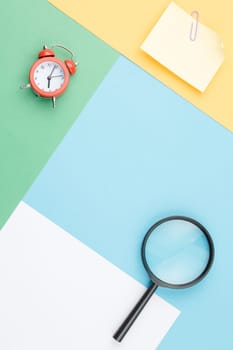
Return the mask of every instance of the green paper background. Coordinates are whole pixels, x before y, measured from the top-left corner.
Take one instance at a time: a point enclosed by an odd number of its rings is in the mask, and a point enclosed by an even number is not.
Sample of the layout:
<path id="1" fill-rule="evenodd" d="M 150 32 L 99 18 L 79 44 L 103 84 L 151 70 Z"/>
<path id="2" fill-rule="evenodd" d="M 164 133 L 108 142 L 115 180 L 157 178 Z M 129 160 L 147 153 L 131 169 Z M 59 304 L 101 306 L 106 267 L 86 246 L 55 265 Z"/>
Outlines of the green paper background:
<path id="1" fill-rule="evenodd" d="M 0 93 L 1 99 L 0 122 L 0 229 L 34 180 L 85 105 L 113 64 L 119 56 L 119 54 L 76 23 L 49 4 L 47 0 L 33 1 L 26 0 L 20 1 L 14 0 L 12 1 L 1 1 L 0 8 L 1 52 L 0 58 L 1 66 L 1 76 Z M 19 86 L 28 82 L 28 72 L 38 53 L 44 44 L 49 45 L 55 43 L 60 43 L 74 51 L 76 57 L 79 62 L 78 73 L 70 78 L 70 85 L 64 95 L 58 98 L 56 110 L 52 108 L 51 100 L 40 99 L 33 94 L 31 90 L 20 90 Z M 57 48 L 56 53 L 57 57 L 64 59 L 68 56 L 63 50 Z"/>

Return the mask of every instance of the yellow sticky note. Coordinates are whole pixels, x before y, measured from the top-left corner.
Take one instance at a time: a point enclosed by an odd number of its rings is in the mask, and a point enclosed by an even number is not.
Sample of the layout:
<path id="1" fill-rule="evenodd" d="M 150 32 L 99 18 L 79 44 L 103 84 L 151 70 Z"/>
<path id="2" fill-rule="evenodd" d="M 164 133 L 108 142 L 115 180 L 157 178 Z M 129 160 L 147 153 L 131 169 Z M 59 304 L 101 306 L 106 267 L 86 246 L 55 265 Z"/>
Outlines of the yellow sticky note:
<path id="1" fill-rule="evenodd" d="M 184 9 L 185 12 L 191 14 L 193 10 L 197 10 L 200 14 L 200 22 L 217 32 L 223 41 L 225 58 L 223 65 L 209 85 L 205 93 L 201 93 L 196 89 L 179 78 L 169 70 L 143 51 L 140 47 L 171 2 L 171 0 L 119 0 L 115 1 L 111 0 L 49 0 L 52 4 L 121 53 L 172 89 L 193 104 L 222 124 L 233 131 L 233 110 L 232 95 L 233 73 L 233 42 L 232 38 L 233 28 L 233 22 L 232 18 L 233 8 L 233 1 L 227 0 L 216 1 L 210 0 L 176 0 L 177 4 Z"/>
<path id="2" fill-rule="evenodd" d="M 196 21 L 194 30 L 193 18 L 173 2 L 172 2 L 163 14 L 142 45 L 141 48 L 147 53 L 178 76 L 200 91 L 203 92 L 207 87 L 221 65 L 224 59 L 224 52 L 222 40 L 215 32 L 204 25 Z"/>

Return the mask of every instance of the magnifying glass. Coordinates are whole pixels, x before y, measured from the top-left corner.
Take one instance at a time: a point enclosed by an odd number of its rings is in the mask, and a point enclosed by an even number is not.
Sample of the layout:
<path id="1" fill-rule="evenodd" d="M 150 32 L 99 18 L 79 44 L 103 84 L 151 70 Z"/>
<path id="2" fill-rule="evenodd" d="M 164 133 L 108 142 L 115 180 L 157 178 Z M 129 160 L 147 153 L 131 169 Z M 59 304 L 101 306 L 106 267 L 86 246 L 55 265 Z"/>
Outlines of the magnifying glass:
<path id="1" fill-rule="evenodd" d="M 211 237 L 207 230 L 198 222 L 190 218 L 182 216 L 172 216 L 163 219 L 154 224 L 148 231 L 145 236 L 142 244 L 141 253 L 143 264 L 152 282 L 150 287 L 146 291 L 119 328 L 113 336 L 116 341 L 121 342 L 124 337 L 156 290 L 158 286 L 178 289 L 183 288 L 190 287 L 201 281 L 208 273 L 212 265 L 214 257 L 214 245 Z"/>

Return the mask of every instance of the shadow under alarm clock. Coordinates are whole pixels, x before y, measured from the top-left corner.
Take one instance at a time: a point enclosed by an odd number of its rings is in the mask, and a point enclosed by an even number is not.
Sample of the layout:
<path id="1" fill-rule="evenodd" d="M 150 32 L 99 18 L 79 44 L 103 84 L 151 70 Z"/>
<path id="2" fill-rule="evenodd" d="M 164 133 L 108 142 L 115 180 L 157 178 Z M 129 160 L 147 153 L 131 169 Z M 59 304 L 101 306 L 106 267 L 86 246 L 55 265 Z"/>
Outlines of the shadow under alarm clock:
<path id="1" fill-rule="evenodd" d="M 32 88 L 36 95 L 43 98 L 51 99 L 54 108 L 56 104 L 56 98 L 63 94 L 67 88 L 69 84 L 69 80 L 70 76 L 76 73 L 76 66 L 79 64 L 73 60 L 73 52 L 65 47 L 59 44 L 55 44 L 49 48 L 45 46 L 43 48 L 38 54 L 38 60 L 35 61 L 31 67 L 29 74 L 29 83 L 21 87 L 21 89 Z M 67 59 L 63 61 L 55 57 L 55 52 L 51 49 L 55 47 L 61 48 L 66 51 L 71 55 L 71 59 Z"/>

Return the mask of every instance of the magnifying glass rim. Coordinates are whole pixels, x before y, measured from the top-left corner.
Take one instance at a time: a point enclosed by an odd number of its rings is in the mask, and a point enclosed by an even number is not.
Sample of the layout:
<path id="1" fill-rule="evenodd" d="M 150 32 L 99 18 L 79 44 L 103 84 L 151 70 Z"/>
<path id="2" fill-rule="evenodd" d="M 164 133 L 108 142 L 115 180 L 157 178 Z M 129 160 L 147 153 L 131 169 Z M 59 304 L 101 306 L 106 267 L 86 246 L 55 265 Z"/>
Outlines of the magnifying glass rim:
<path id="1" fill-rule="evenodd" d="M 192 286 L 201 281 L 208 273 L 213 263 L 215 251 L 213 241 L 209 233 L 205 227 L 197 221 L 189 217 L 183 216 L 170 216 L 160 220 L 150 227 L 145 236 L 143 240 L 141 250 L 142 262 L 152 281 L 154 283 L 159 286 L 177 289 L 187 288 Z M 146 259 L 146 253 L 145 251 L 147 242 L 150 236 L 155 229 L 162 224 L 169 221 L 173 221 L 174 220 L 180 220 L 184 221 L 189 222 L 198 227 L 202 232 L 205 236 L 208 242 L 210 251 L 208 263 L 207 263 L 205 268 L 200 275 L 193 280 L 187 283 L 179 284 L 173 284 L 163 281 L 154 275 L 149 266 Z"/>

